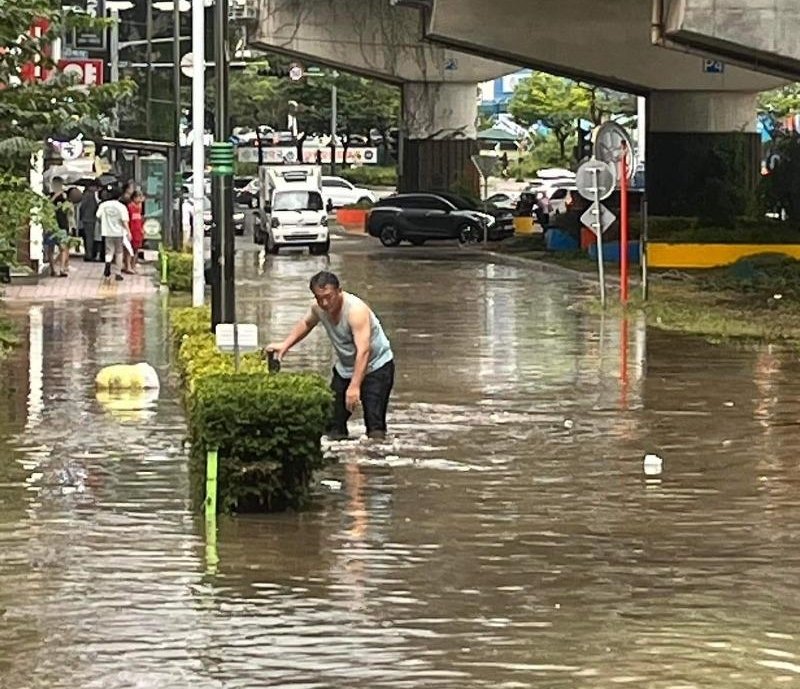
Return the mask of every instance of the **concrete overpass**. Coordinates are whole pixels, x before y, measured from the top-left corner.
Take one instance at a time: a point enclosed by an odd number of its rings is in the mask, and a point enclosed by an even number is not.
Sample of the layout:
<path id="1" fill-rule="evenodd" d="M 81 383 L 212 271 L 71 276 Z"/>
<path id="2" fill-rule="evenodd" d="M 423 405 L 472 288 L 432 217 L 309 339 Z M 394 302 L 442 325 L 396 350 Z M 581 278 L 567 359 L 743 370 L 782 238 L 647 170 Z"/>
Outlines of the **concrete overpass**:
<path id="1" fill-rule="evenodd" d="M 477 189 L 477 176 L 468 158 L 476 149 L 477 83 L 514 71 L 516 65 L 497 62 L 425 40 L 423 34 L 423 18 L 417 8 L 395 7 L 387 0 L 261 0 L 257 27 L 249 39 L 252 45 L 311 62 L 383 80 L 401 87 L 403 109 L 400 178 L 400 189 L 447 188 L 461 181 Z"/>
<path id="2" fill-rule="evenodd" d="M 784 83 L 781 77 L 727 63 L 721 69 L 685 47 L 677 50 L 663 46 L 687 36 L 687 26 L 700 26 L 699 0 L 512 0 L 262 0 L 254 44 L 301 58 L 393 81 L 403 86 L 407 142 L 401 174 L 403 188 L 448 186 L 461 174 L 474 131 L 476 82 L 510 71 L 513 65 L 523 65 L 648 96 L 647 176 L 651 207 L 654 213 L 685 214 L 695 212 L 703 197 L 704 178 L 714 168 L 708 164 L 723 150 L 725 159 L 736 160 L 737 184 L 753 185 L 758 177 L 759 143 L 755 128 L 756 94 Z M 421 157 L 437 161 L 439 174 L 413 174 Z M 431 138 L 459 142 L 460 155 L 431 146 Z M 739 0 L 739 5 L 759 3 L 776 7 L 789 0 Z M 737 0 L 705 0 L 715 6 L 735 4 Z M 741 64 L 760 68 L 762 64 L 740 59 Z"/>
<path id="3" fill-rule="evenodd" d="M 793 81 L 800 79 L 800 14 L 795 0 L 654 0 L 654 40 L 661 45 L 713 54 L 746 67 L 782 75 Z"/>

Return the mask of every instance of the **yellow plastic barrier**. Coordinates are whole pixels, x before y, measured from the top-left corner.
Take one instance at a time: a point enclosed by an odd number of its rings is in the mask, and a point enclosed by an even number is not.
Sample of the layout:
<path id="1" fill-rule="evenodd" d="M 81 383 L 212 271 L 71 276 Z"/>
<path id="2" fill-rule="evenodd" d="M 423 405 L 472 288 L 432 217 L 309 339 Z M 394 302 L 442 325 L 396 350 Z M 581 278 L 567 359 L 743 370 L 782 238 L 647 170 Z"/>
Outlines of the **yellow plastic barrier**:
<path id="1" fill-rule="evenodd" d="M 107 366 L 99 371 L 95 379 L 95 388 L 102 390 L 133 390 L 156 389 L 160 387 L 157 373 L 153 367 L 146 363 L 136 364 L 118 364 Z"/>
<path id="2" fill-rule="evenodd" d="M 529 216 L 522 216 L 518 217 L 514 217 L 513 222 L 515 233 L 521 235 L 534 233 L 534 219 Z"/>
<path id="3" fill-rule="evenodd" d="M 800 244 L 677 244 L 652 242 L 647 244 L 647 256 L 648 266 L 652 268 L 697 269 L 711 268 L 733 264 L 740 259 L 757 254 L 772 253 L 783 254 L 800 260 Z"/>

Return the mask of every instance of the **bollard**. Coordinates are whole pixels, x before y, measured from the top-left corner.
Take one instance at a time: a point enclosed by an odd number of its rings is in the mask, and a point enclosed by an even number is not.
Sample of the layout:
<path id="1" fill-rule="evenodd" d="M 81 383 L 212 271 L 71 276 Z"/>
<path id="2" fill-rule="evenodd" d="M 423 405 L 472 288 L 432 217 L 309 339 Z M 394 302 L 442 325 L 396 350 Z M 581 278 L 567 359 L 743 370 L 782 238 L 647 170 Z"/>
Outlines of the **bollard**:
<path id="1" fill-rule="evenodd" d="M 168 261 L 167 256 L 163 248 L 163 244 L 159 244 L 159 249 L 160 273 L 161 277 L 160 279 L 162 285 L 166 285 L 168 281 Z"/>
<path id="2" fill-rule="evenodd" d="M 207 452 L 206 479 L 206 498 L 205 502 L 206 516 L 208 519 L 209 514 L 217 515 L 217 486 L 218 464 L 218 452 L 216 449 Z"/>
<path id="3" fill-rule="evenodd" d="M 216 574 L 219 561 L 217 546 L 217 486 L 218 464 L 218 450 L 207 451 L 206 480 L 205 523 L 206 546 L 205 550 L 206 560 L 206 570 L 208 574 Z"/>

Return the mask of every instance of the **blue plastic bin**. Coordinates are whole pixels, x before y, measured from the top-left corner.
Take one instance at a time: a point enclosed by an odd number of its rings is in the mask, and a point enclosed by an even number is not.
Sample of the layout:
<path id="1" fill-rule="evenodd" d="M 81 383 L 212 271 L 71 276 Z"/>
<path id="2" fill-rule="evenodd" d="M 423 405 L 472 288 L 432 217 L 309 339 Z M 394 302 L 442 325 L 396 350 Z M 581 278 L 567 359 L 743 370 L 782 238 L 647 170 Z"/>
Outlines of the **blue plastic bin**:
<path id="1" fill-rule="evenodd" d="M 620 244 L 617 240 L 612 242 L 603 242 L 603 254 L 604 262 L 613 263 L 620 263 Z M 640 262 L 640 247 L 638 241 L 628 241 L 628 261 L 632 264 Z M 588 248 L 589 255 L 593 260 L 597 261 L 597 248 L 596 244 L 591 244 Z"/>
<path id="2" fill-rule="evenodd" d="M 547 230 L 545 238 L 547 251 L 568 251 L 572 252 L 580 250 L 579 242 L 567 233 L 558 229 L 552 228 Z"/>

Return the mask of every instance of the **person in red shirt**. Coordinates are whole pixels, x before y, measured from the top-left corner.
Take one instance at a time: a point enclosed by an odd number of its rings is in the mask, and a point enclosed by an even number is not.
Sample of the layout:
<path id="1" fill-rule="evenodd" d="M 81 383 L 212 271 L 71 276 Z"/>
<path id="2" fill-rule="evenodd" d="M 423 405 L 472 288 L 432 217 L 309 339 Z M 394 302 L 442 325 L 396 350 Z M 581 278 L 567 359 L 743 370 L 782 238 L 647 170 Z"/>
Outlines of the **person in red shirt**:
<path id="1" fill-rule="evenodd" d="M 130 201 L 127 205 L 130 219 L 129 225 L 130 229 L 130 242 L 133 250 L 133 254 L 129 259 L 127 272 L 135 273 L 138 260 L 139 252 L 143 246 L 144 236 L 144 227 L 143 208 L 144 196 L 140 190 L 133 193 Z"/>

